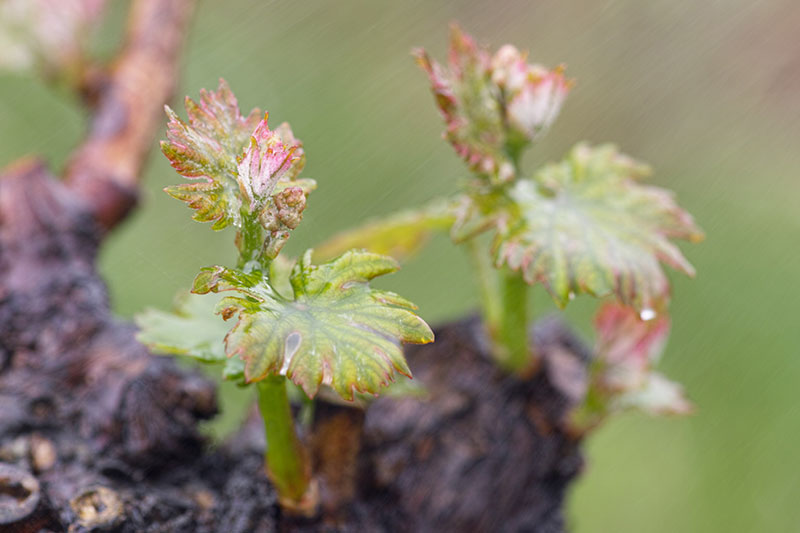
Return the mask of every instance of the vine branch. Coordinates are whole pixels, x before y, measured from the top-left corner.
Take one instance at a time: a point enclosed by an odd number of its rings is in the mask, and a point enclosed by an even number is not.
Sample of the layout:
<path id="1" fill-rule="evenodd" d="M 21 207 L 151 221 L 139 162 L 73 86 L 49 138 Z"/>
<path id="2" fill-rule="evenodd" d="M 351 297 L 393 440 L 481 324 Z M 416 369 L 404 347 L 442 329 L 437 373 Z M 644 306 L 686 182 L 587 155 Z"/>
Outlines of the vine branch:
<path id="1" fill-rule="evenodd" d="M 125 41 L 119 54 L 112 63 L 106 76 L 97 76 L 99 86 L 88 89 L 92 93 L 90 128 L 85 140 L 76 150 L 65 172 L 65 184 L 88 204 L 97 221 L 104 229 L 109 230 L 124 219 L 137 202 L 142 167 L 153 144 L 153 139 L 162 118 L 162 107 L 171 98 L 177 82 L 179 55 L 195 0 L 135 0 L 131 5 Z"/>

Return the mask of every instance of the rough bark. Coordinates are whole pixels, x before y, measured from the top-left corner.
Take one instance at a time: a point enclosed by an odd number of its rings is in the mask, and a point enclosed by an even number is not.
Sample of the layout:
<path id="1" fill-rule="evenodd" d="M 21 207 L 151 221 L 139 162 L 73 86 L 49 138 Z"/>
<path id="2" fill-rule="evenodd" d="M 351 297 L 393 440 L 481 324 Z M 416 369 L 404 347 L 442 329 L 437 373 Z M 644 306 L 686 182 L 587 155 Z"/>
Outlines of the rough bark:
<path id="1" fill-rule="evenodd" d="M 566 430 L 566 416 L 573 403 L 567 391 L 554 385 L 571 379 L 584 380 L 583 369 L 588 354 L 559 321 L 548 320 L 536 326 L 535 335 L 543 363 L 536 375 L 526 379 L 502 372 L 490 358 L 477 317 L 439 328 L 435 344 L 407 351 L 411 368 L 429 391 L 427 399 L 379 399 L 366 413 L 363 492 L 398 503 L 413 531 L 424 532 L 451 531 L 506 531 L 559 532 L 565 529 L 563 509 L 566 488 L 581 469 L 582 459 L 577 441 Z"/>
<path id="2" fill-rule="evenodd" d="M 427 398 L 378 399 L 366 413 L 330 406 L 317 410 L 316 437 L 308 439 L 327 504 L 321 517 L 303 521 L 282 515 L 262 468 L 263 431 L 246 427 L 225 446 L 209 449 L 197 430 L 198 423 L 216 413 L 214 386 L 197 374 L 178 368 L 170 359 L 153 356 L 135 341 L 132 327 L 111 317 L 105 288 L 94 265 L 101 230 L 87 201 L 54 179 L 40 163 L 27 160 L 0 177 L 0 462 L 13 473 L 0 477 L 0 525 L 0 531 L 71 531 L 171 532 L 368 531 L 562 531 L 564 491 L 582 465 L 577 441 L 565 433 L 563 419 L 576 385 L 580 388 L 585 352 L 556 322 L 542 325 L 537 336 L 544 363 L 532 378 L 522 379 L 500 373 L 485 354 L 477 320 L 468 320 L 438 329 L 436 344 L 408 349 L 411 368 L 428 389 Z M 34 496 L 35 509 L 25 513 Z"/>
<path id="3" fill-rule="evenodd" d="M 107 474 L 139 467 L 153 469 L 201 453 L 202 441 L 197 431 L 197 422 L 216 413 L 214 386 L 197 375 L 180 371 L 170 359 L 153 357 L 134 340 L 134 328 L 111 318 L 105 286 L 98 276 L 94 265 L 100 231 L 88 206 L 52 177 L 40 163 L 28 159 L 0 177 L 0 370 L 0 435 L 4 458 L 33 457 L 30 438 L 43 437 L 56 452 L 56 462 L 42 475 L 48 498 L 57 509 L 69 508 L 68 502 L 80 488 L 92 485 Z"/>

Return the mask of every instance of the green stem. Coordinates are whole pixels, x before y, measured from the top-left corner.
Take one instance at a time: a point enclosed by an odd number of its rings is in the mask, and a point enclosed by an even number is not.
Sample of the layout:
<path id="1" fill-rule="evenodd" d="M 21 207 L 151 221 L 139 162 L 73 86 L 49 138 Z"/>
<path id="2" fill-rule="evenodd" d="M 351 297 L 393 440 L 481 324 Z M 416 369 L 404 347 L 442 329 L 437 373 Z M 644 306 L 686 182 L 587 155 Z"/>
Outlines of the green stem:
<path id="1" fill-rule="evenodd" d="M 257 383 L 258 402 L 266 433 L 267 445 L 265 456 L 267 471 L 269 476 L 276 488 L 282 505 L 289 508 L 302 509 L 315 506 L 316 502 L 311 502 L 311 482 L 310 467 L 303 448 L 295 432 L 293 419 L 286 389 L 285 378 L 281 376 L 271 376 Z"/>
<path id="2" fill-rule="evenodd" d="M 493 334 L 495 345 L 495 354 L 503 366 L 514 372 L 522 372 L 530 366 L 533 360 L 528 337 L 528 312 L 527 305 L 528 285 L 519 273 L 504 268 L 497 271 L 498 283 L 499 316 L 495 324 L 490 324 L 490 330 Z"/>
<path id="3" fill-rule="evenodd" d="M 501 304 L 500 300 L 497 296 L 499 292 L 497 274 L 490 261 L 490 257 L 486 250 L 478 245 L 478 238 L 473 238 L 465 241 L 468 250 L 476 272 L 479 287 L 484 321 L 487 325 L 498 324 L 500 320 L 501 310 Z"/>
<path id="4" fill-rule="evenodd" d="M 262 227 L 254 217 L 246 212 L 242 212 L 242 225 L 237 232 L 235 243 L 239 251 L 239 259 L 237 267 L 243 269 L 249 262 L 260 260 L 264 241 L 264 236 Z"/>
<path id="5" fill-rule="evenodd" d="M 494 354 L 499 363 L 508 370 L 519 373 L 525 372 L 535 361 L 534 349 L 528 338 L 528 285 L 520 274 L 505 267 L 494 270 L 496 276 L 494 298 L 497 309 L 487 322 L 489 330 L 494 346 Z M 505 147 L 507 153 L 513 164 L 517 180 L 521 174 L 520 161 L 523 149 L 528 142 L 523 139 L 512 139 L 510 137 Z M 509 183 L 502 186 L 508 189 Z"/>
<path id="6" fill-rule="evenodd" d="M 490 262 L 488 252 L 478 245 L 478 239 L 471 239 L 466 242 L 477 272 L 481 295 L 484 322 L 487 328 L 491 342 L 494 358 L 505 368 L 514 372 L 521 372 L 528 368 L 533 361 L 528 339 L 528 309 L 527 304 L 528 286 L 519 274 L 504 268 L 498 271 Z"/>

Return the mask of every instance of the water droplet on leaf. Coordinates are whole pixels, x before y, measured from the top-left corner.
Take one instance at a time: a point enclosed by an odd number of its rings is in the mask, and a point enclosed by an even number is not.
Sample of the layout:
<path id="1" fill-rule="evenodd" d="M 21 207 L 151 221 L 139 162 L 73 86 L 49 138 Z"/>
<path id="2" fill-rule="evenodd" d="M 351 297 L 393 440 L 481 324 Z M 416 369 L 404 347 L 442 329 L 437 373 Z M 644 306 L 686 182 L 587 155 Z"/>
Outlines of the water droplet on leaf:
<path id="1" fill-rule="evenodd" d="M 652 309 L 648 308 L 644 308 L 640 313 L 640 316 L 641 320 L 645 321 L 649 321 L 655 318 L 656 316 L 656 312 Z"/>
<path id="2" fill-rule="evenodd" d="M 282 368 L 280 370 L 280 374 L 285 376 L 287 372 L 292 360 L 295 355 L 302 340 L 302 335 L 296 331 L 288 335 L 285 341 L 285 349 Z"/>

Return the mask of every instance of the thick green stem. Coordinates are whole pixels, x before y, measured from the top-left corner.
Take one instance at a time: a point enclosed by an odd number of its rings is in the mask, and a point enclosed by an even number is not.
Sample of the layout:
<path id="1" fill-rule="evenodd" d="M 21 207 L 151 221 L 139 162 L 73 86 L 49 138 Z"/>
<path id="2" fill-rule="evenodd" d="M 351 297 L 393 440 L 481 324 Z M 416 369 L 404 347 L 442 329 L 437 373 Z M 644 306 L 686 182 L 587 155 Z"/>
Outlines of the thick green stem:
<path id="1" fill-rule="evenodd" d="M 503 367 L 511 371 L 519 373 L 525 372 L 536 361 L 532 344 L 529 344 L 528 331 L 528 285 L 518 272 L 514 272 L 505 266 L 499 269 L 493 269 L 494 281 L 486 286 L 491 292 L 483 298 L 489 302 L 484 306 L 489 311 L 486 315 L 486 322 L 493 345 L 494 356 Z M 509 136 L 505 149 L 513 165 L 517 179 L 521 174 L 520 162 L 522 151 L 528 142 L 523 139 L 514 139 Z M 502 186 L 507 189 L 508 184 Z"/>
<path id="2" fill-rule="evenodd" d="M 533 361 L 528 335 L 528 313 L 527 304 L 528 286 L 520 274 L 504 268 L 497 271 L 498 283 L 499 316 L 495 324 L 489 324 L 495 346 L 495 354 L 501 364 L 511 371 L 520 372 L 528 368 Z"/>
<path id="3" fill-rule="evenodd" d="M 519 274 L 505 268 L 498 270 L 490 263 L 488 251 L 479 246 L 477 239 L 470 239 L 467 243 L 477 273 L 481 294 L 483 317 L 490 337 L 494 357 L 503 367 L 515 372 L 521 372 L 528 368 L 533 361 L 532 349 L 529 345 L 527 328 L 528 324 L 528 309 L 527 304 L 528 286 Z"/>
<path id="4" fill-rule="evenodd" d="M 257 383 L 258 402 L 266 433 L 267 445 L 265 456 L 267 472 L 278 493 L 281 504 L 286 508 L 307 511 L 315 507 L 316 503 L 311 484 L 310 466 L 304 450 L 295 432 L 294 424 L 286 389 L 285 377 L 280 376 L 271 376 Z"/>

